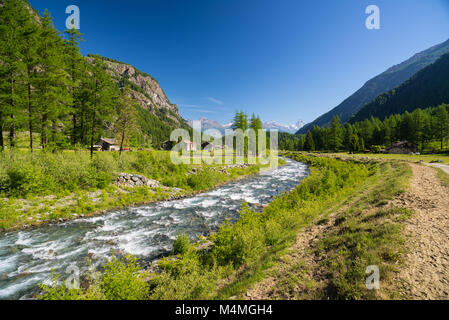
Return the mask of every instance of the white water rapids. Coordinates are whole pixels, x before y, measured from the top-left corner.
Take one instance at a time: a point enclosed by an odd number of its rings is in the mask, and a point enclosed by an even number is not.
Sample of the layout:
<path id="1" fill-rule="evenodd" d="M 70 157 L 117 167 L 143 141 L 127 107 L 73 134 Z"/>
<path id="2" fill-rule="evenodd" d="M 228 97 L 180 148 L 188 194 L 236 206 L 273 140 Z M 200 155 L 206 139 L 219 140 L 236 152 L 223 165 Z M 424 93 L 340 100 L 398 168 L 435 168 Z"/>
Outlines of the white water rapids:
<path id="1" fill-rule="evenodd" d="M 282 192 L 292 190 L 308 173 L 307 165 L 288 159 L 286 165 L 250 178 L 227 184 L 211 191 L 193 197 L 172 201 L 165 201 L 117 211 L 94 217 L 82 219 L 25 230 L 0 234 L 0 299 L 11 299 L 30 298 L 37 289 L 37 283 L 47 281 L 50 277 L 52 268 L 58 274 L 64 275 L 68 267 L 75 265 L 82 270 L 86 267 L 86 257 L 92 258 L 94 266 L 98 266 L 111 256 L 111 249 L 116 255 L 127 254 L 135 255 L 142 259 L 151 260 L 171 250 L 173 242 L 177 235 L 185 232 L 192 238 L 217 230 L 226 217 L 234 221 L 238 218 L 239 209 L 244 201 L 250 204 L 268 204 L 271 198 Z"/>

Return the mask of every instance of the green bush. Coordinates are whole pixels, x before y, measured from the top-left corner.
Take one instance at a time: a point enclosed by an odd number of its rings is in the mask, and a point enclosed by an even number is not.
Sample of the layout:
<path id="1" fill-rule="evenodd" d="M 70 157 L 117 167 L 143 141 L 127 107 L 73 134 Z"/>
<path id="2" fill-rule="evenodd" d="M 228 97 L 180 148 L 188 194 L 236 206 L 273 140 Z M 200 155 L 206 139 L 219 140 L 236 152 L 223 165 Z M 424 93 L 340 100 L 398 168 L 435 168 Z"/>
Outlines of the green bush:
<path id="1" fill-rule="evenodd" d="M 191 247 L 190 241 L 188 235 L 184 233 L 179 235 L 174 242 L 173 247 L 173 253 L 176 255 L 181 254 L 185 254 Z"/>
<path id="2" fill-rule="evenodd" d="M 104 273 L 100 282 L 99 285 L 106 299 L 111 300 L 142 300 L 148 298 L 149 288 L 147 283 L 144 279 L 144 275 L 140 270 L 136 263 L 137 259 L 134 257 L 128 256 L 124 259 L 112 258 L 105 267 Z"/>
<path id="3" fill-rule="evenodd" d="M 265 249 L 264 243 L 265 237 L 260 213 L 250 210 L 247 204 L 244 204 L 240 213 L 240 219 L 233 225 L 228 221 L 221 226 L 219 232 L 212 237 L 214 244 L 212 252 L 212 257 L 218 264 L 223 266 L 231 263 L 232 267 L 237 267 L 259 256 Z"/>
<path id="4" fill-rule="evenodd" d="M 113 257 L 105 266 L 101 277 L 95 280 L 91 279 L 88 286 L 77 289 L 72 288 L 68 290 L 65 284 L 60 284 L 57 276 L 52 275 L 52 286 L 39 285 L 44 292 L 36 297 L 41 300 L 144 300 L 148 298 L 149 294 L 149 286 L 145 279 L 145 273 L 143 273 L 137 264 L 137 258 L 128 256 L 121 259 Z"/>

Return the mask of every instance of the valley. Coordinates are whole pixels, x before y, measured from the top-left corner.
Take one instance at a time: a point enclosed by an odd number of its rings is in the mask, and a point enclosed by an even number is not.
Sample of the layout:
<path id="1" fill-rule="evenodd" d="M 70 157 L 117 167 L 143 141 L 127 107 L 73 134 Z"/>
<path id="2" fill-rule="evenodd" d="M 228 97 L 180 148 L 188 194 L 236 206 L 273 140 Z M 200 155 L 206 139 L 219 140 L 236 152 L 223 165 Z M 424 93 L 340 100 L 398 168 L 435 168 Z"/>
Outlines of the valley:
<path id="1" fill-rule="evenodd" d="M 143 2 L 114 2 L 84 1 L 61 10 L 61 3 L 42 0 L 0 0 L 0 300 L 133 300 L 184 301 L 175 311 L 180 315 L 210 315 L 209 300 L 318 300 L 449 300 L 449 44 L 446 18 L 439 17 L 442 7 L 433 2 L 420 20 L 425 5 L 418 1 L 408 6 L 407 20 L 397 14 L 403 8 L 393 1 L 377 8 L 377 28 L 368 28 L 362 12 L 351 2 L 335 1 L 326 6 L 304 1 L 252 3 L 232 0 L 225 3 Z M 62 32 L 58 30 L 71 11 L 73 19 Z M 186 301 L 204 301 L 204 307 L 190 307 Z M 423 28 L 418 31 L 408 21 L 422 21 Z M 348 23 L 335 25 L 343 16 Z"/>

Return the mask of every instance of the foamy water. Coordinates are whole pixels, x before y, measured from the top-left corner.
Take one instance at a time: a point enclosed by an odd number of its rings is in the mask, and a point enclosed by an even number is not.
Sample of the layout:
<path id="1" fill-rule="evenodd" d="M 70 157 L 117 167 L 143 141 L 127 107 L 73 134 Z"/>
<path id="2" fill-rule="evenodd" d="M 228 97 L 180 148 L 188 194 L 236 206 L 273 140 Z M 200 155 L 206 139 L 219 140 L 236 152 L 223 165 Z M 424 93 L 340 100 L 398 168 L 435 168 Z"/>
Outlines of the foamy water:
<path id="1" fill-rule="evenodd" d="M 75 220 L 61 224 L 50 225 L 28 230 L 7 233 L 0 236 L 0 299 L 10 299 L 29 298 L 37 289 L 37 283 L 48 281 L 52 270 L 64 276 L 67 267 L 75 265 L 82 270 L 86 267 L 86 258 L 90 257 L 97 266 L 103 264 L 111 255 L 112 249 L 116 255 L 131 254 L 147 260 L 153 259 L 170 250 L 177 235 L 185 232 L 192 238 L 215 231 L 224 221 L 226 217 L 234 221 L 238 218 L 238 211 L 244 201 L 253 204 L 266 204 L 279 193 L 293 189 L 308 173 L 307 165 L 290 160 L 287 165 L 247 179 L 225 185 L 211 191 L 189 198 L 173 201 L 166 201 L 143 206 L 130 208 L 95 217 Z"/>

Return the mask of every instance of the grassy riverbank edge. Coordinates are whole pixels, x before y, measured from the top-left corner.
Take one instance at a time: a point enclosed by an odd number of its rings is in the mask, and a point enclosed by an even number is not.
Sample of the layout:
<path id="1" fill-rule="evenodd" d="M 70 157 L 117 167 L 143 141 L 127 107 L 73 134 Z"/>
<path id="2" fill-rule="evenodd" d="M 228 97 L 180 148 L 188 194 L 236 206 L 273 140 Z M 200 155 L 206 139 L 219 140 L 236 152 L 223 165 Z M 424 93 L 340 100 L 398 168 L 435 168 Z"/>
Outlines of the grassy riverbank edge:
<path id="1" fill-rule="evenodd" d="M 180 237 L 174 244 L 174 255 L 157 261 L 144 273 L 139 273 L 119 285 L 123 288 L 113 294 L 108 293 L 107 287 L 117 280 L 122 278 L 127 266 L 134 268 L 134 264 L 128 260 L 114 260 L 114 264 L 106 267 L 101 277 L 78 291 L 62 290 L 60 286 L 44 287 L 45 294 L 39 298 L 46 299 L 119 299 L 137 298 L 126 294 L 131 286 L 141 287 L 143 281 L 147 284 L 137 299 L 227 299 L 244 291 L 246 287 L 260 279 L 262 272 L 274 263 L 285 251 L 294 240 L 299 230 L 308 225 L 337 200 L 342 200 L 357 188 L 364 179 L 377 171 L 375 162 L 370 168 L 355 161 L 347 162 L 289 153 L 295 160 L 308 163 L 311 167 L 311 174 L 292 191 L 278 196 L 261 212 L 252 211 L 246 206 L 242 207 L 241 218 L 234 224 L 226 223 L 214 234 L 207 239 L 200 239 L 195 243 L 190 243 L 186 237 Z"/>
<path id="2" fill-rule="evenodd" d="M 43 286 L 44 292 L 39 299 L 200 299 L 247 299 L 246 292 L 256 284 L 273 275 L 280 280 L 278 287 L 282 295 L 270 297 L 284 299 L 298 286 L 307 289 L 299 296 L 292 296 L 299 299 L 378 299 L 398 297 L 395 286 L 391 281 L 395 272 L 400 268 L 405 250 L 402 222 L 414 213 L 389 205 L 390 201 L 407 191 L 411 168 L 404 162 L 361 162 L 354 160 L 345 161 L 295 153 L 287 153 L 290 158 L 309 164 L 311 173 L 297 188 L 276 198 L 261 212 L 255 212 L 244 206 L 241 212 L 241 218 L 234 224 L 224 224 L 217 233 L 193 243 L 185 236 L 181 236 L 175 241 L 173 255 L 155 262 L 145 272 L 139 269 L 132 257 L 111 260 L 99 276 L 80 289 L 67 289 L 62 285 Z M 318 285 L 313 278 L 302 277 L 308 266 L 301 262 L 291 265 L 292 269 L 278 268 L 284 262 L 292 247 L 306 227 L 326 223 L 335 211 L 339 215 L 334 218 L 333 229 L 321 237 L 311 254 L 324 256 L 320 264 L 328 278 L 324 286 Z M 365 268 L 368 264 L 377 265 L 381 271 L 383 291 L 367 290 L 365 286 Z"/>
<path id="3" fill-rule="evenodd" d="M 348 300 L 398 299 L 402 298 L 395 276 L 404 265 L 404 258 L 407 251 L 405 244 L 404 221 L 410 219 L 414 212 L 401 207 L 397 199 L 408 190 L 412 172 L 409 164 L 399 161 L 379 162 L 379 174 L 365 180 L 356 192 L 342 202 L 337 204 L 321 217 L 316 220 L 302 233 L 298 234 L 297 242 L 277 262 L 265 275 L 265 279 L 269 278 L 271 287 L 267 289 L 267 281 L 260 283 L 247 294 L 257 299 L 339 299 Z M 368 277 L 373 271 L 372 267 L 380 271 L 380 288 L 376 290 L 367 289 L 366 282 Z"/>
<path id="4" fill-rule="evenodd" d="M 211 190 L 226 184 L 249 178 L 260 173 L 260 170 L 265 170 L 263 166 L 259 165 L 253 165 L 246 168 L 234 168 L 229 170 L 229 175 L 224 174 L 220 174 L 220 181 L 209 188 L 205 188 L 200 190 L 190 190 L 167 187 L 150 188 L 145 186 L 131 188 L 129 187 L 118 187 L 112 184 L 103 189 L 92 190 L 88 191 L 84 190 L 80 190 L 74 193 L 70 194 L 69 198 L 65 195 L 60 196 L 56 195 L 52 195 L 43 197 L 38 196 L 26 199 L 0 199 L 2 205 L 0 211 L 4 211 L 3 216 L 8 216 L 8 209 L 10 212 L 24 209 L 20 201 L 26 201 L 36 205 L 37 203 L 37 209 L 32 206 L 24 210 L 24 214 L 17 219 L 12 223 L 4 219 L 0 219 L 0 234 L 13 231 L 22 230 L 39 227 L 50 224 L 64 223 L 68 221 L 96 216 L 130 207 L 136 207 L 162 201 L 168 201 L 181 199 L 194 196 Z M 52 208 L 48 206 L 59 203 L 57 201 L 67 201 L 69 204 L 65 206 Z M 287 164 L 281 160 L 279 166 Z M 44 217 L 41 216 L 45 213 Z"/>

